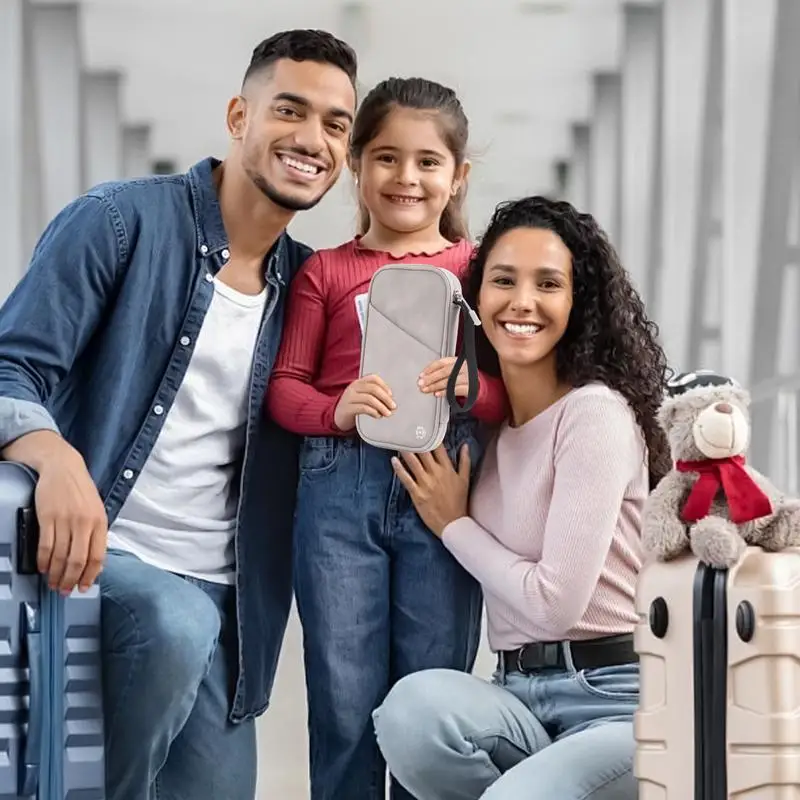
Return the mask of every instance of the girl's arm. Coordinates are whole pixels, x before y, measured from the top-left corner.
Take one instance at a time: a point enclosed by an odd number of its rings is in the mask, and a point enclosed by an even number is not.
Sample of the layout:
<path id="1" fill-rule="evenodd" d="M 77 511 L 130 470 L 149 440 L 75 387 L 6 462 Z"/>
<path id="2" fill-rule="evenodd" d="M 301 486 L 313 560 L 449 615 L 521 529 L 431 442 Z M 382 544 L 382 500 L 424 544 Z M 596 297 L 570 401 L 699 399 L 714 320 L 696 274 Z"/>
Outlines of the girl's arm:
<path id="1" fill-rule="evenodd" d="M 266 396 L 267 411 L 277 423 L 288 430 L 301 435 L 333 435 L 341 433 L 334 424 L 333 415 L 339 397 L 317 391 L 312 382 L 317 374 L 324 347 L 327 321 L 324 276 L 322 261 L 318 254 L 314 254 L 303 265 L 290 286 L 281 344 L 273 369 Z"/>
<path id="2" fill-rule="evenodd" d="M 470 412 L 476 419 L 493 426 L 500 425 L 507 418 L 509 411 L 507 394 L 503 380 L 479 370 L 479 386 L 476 401 Z"/>
<path id="3" fill-rule="evenodd" d="M 617 397 L 587 394 L 576 398 L 562 418 L 557 436 L 553 496 L 547 513 L 541 560 L 534 561 L 511 550 L 470 517 L 463 517 L 449 524 L 443 532 L 443 542 L 465 568 L 492 594 L 513 609 L 516 622 L 535 641 L 559 640 L 582 618 L 595 590 L 617 527 L 624 496 L 631 481 L 642 469 L 645 449 L 631 411 Z M 516 488 L 520 496 L 511 496 L 503 501 L 516 508 L 515 516 L 534 520 L 537 512 L 525 499 L 525 473 L 535 465 L 520 464 L 520 477 Z M 525 538 L 526 532 L 522 529 L 515 538 Z"/>

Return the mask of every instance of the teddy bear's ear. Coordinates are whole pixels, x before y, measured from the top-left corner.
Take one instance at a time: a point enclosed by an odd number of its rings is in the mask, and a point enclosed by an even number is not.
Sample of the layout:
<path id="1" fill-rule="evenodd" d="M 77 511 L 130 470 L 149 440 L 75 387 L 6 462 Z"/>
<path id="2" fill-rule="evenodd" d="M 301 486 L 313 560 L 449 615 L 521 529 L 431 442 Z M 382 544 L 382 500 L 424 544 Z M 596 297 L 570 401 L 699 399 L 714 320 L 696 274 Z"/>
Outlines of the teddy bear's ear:
<path id="1" fill-rule="evenodd" d="M 731 386 L 729 391 L 731 399 L 736 402 L 745 409 L 749 408 L 751 401 L 751 397 L 749 392 L 744 388 L 738 385 Z"/>

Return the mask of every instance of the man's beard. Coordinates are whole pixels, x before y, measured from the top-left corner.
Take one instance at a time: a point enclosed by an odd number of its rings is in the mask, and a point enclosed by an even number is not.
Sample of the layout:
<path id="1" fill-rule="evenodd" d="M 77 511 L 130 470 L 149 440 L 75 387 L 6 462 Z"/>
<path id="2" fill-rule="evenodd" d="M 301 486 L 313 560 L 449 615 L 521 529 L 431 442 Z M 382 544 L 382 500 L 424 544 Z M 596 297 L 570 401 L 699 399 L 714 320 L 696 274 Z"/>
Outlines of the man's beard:
<path id="1" fill-rule="evenodd" d="M 321 200 L 326 192 L 321 193 L 320 195 L 310 200 L 302 201 L 279 192 L 260 174 L 248 170 L 249 176 L 255 185 L 262 193 L 266 197 L 273 203 L 284 210 L 291 212 L 296 212 L 309 210 L 315 207 Z"/>

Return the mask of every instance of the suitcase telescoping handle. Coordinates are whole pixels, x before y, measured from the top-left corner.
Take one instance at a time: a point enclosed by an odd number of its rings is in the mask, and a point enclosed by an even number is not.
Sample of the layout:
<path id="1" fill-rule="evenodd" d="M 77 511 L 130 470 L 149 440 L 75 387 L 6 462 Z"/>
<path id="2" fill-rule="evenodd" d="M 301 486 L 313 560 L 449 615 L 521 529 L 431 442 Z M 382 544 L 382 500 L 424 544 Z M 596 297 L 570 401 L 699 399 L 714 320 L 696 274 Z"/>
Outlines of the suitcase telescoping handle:
<path id="1" fill-rule="evenodd" d="M 469 411 L 476 402 L 479 388 L 479 380 L 475 342 L 475 328 L 481 325 L 479 317 L 460 293 L 454 293 L 453 302 L 463 311 L 464 323 L 464 338 L 462 350 L 458 356 L 448 379 L 446 395 L 452 410 L 457 413 L 464 413 Z M 462 406 L 455 395 L 455 386 L 459 372 L 466 361 L 468 372 L 468 394 Z"/>
<path id="2" fill-rule="evenodd" d="M 23 629 L 22 635 L 29 673 L 29 698 L 28 721 L 24 747 L 20 755 L 18 778 L 18 794 L 23 797 L 32 797 L 37 795 L 38 790 L 44 718 L 43 695 L 44 688 L 41 622 L 39 609 L 29 603 L 24 603 L 21 624 Z M 34 508 L 19 508 L 17 522 L 17 572 L 22 575 L 34 575 L 38 573 L 36 560 L 39 540 L 39 527 Z"/>
<path id="3" fill-rule="evenodd" d="M 727 776 L 727 727 L 728 627 L 727 594 L 728 570 L 713 568 L 700 563 L 697 568 L 694 585 L 694 627 L 695 745 L 695 800 L 728 800 Z M 737 621 L 737 630 L 743 640 L 742 631 Z"/>

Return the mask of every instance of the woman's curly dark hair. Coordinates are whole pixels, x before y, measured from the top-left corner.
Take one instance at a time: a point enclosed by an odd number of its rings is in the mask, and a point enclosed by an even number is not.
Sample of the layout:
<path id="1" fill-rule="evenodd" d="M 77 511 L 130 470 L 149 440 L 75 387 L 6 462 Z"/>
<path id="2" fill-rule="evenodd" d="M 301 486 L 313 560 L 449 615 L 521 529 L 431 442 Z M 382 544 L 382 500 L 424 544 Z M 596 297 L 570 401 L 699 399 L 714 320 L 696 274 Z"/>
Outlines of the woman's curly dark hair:
<path id="1" fill-rule="evenodd" d="M 579 213 L 570 203 L 534 196 L 499 204 L 472 258 L 465 279 L 465 297 L 476 309 L 488 254 L 504 234 L 516 228 L 547 229 L 556 234 L 572 253 L 573 303 L 566 331 L 557 346 L 556 361 L 559 378 L 572 387 L 598 381 L 617 391 L 628 401 L 643 432 L 649 453 L 650 482 L 653 487 L 672 466 L 666 438 L 657 421 L 657 412 L 662 400 L 670 372 L 665 354 L 659 343 L 657 326 L 647 317 L 643 303 L 606 235 L 591 215 Z M 490 374 L 499 375 L 499 365 L 496 353 L 480 327 L 476 331 L 476 345 L 480 367 Z"/>

